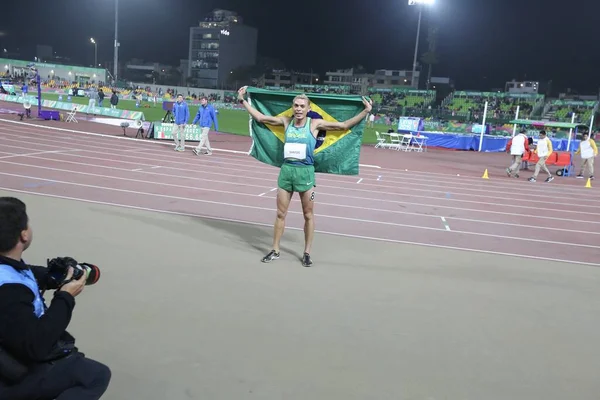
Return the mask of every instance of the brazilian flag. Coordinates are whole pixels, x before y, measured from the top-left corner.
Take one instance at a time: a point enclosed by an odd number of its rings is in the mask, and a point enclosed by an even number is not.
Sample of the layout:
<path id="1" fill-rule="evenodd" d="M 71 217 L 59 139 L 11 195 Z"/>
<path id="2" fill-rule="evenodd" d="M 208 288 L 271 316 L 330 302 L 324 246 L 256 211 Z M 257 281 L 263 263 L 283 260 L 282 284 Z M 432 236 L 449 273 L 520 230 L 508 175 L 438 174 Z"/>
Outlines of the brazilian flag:
<path id="1" fill-rule="evenodd" d="M 316 172 L 346 175 L 359 175 L 359 160 L 365 119 L 351 129 L 346 131 L 337 131 L 319 132 L 316 148 L 314 152 L 315 168 Z M 272 126 L 260 123 L 250 117 L 250 134 L 253 141 L 249 154 L 261 162 L 278 167 L 283 164 L 283 151 L 285 135 L 283 126 Z M 360 96 L 320 94 L 307 94 L 311 102 L 310 111 L 307 117 L 342 122 L 352 118 L 364 110 L 364 105 Z M 275 91 L 253 88 L 248 88 L 249 102 L 253 107 L 266 116 L 293 117 L 292 103 L 294 97 L 302 93 Z"/>

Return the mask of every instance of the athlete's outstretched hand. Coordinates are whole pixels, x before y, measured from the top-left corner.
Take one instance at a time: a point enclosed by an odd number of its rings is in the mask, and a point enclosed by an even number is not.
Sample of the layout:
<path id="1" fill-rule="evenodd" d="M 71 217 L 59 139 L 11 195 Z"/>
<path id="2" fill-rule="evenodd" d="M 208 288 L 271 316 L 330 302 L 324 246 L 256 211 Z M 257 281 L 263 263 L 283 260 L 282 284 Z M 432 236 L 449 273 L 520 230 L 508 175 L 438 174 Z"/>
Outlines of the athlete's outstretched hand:
<path id="1" fill-rule="evenodd" d="M 248 86 L 242 86 L 238 91 L 238 97 L 239 99 L 243 99 L 246 93 Z"/>
<path id="2" fill-rule="evenodd" d="M 366 110 L 369 114 L 371 112 L 372 108 L 372 101 L 363 96 L 362 99 L 363 103 L 365 106 L 365 112 Z"/>

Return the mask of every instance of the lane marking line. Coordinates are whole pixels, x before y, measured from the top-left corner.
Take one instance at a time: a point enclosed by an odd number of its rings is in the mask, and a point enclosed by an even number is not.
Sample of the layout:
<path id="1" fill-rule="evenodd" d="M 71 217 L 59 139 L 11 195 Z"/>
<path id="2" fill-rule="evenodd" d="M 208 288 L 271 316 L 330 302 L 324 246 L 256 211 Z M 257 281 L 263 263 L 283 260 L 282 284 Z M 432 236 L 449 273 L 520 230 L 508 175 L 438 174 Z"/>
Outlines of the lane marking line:
<path id="1" fill-rule="evenodd" d="M 444 226 L 445 226 L 446 231 L 451 231 L 450 227 L 449 226 L 449 225 L 444 217 L 440 217 Z"/>
<path id="2" fill-rule="evenodd" d="M 468 252 L 491 255 L 512 257 L 542 261 L 546 261 L 596 267 L 600 267 L 600 263 L 570 260 L 547 257 L 533 256 L 515 253 L 476 249 L 411 241 L 373 237 L 320 230 L 314 230 L 318 233 L 342 237 L 408 245 L 413 245 L 424 247 Z M 116 203 L 93 200 L 82 198 L 40 193 L 16 189 L 12 188 L 0 187 L 1 190 L 32 195 L 37 196 L 55 198 L 109 206 L 113 206 L 157 213 L 200 218 L 237 223 L 253 226 L 260 226 L 272 228 L 272 224 L 239 220 L 230 218 L 216 217 L 206 215 L 173 211 L 163 209 L 134 206 L 121 203 Z M 287 226 L 286 229 L 298 231 L 303 231 L 302 227 Z"/>

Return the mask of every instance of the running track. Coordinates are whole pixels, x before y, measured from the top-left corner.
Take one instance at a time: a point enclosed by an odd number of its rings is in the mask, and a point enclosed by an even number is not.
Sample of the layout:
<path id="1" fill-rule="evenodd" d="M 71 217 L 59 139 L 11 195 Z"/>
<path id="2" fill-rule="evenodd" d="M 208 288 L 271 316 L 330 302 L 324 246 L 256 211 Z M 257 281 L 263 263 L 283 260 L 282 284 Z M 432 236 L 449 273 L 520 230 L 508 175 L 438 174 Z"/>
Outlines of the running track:
<path id="1" fill-rule="evenodd" d="M 599 190 L 561 184 L 535 185 L 505 178 L 483 180 L 478 177 L 377 168 L 371 166 L 361 168 L 361 176 L 353 177 L 318 174 L 315 212 L 317 232 L 393 242 L 516 256 L 531 258 L 600 266 L 600 216 L 597 205 Z M 75 131 L 0 119 L 0 189 L 153 211 L 237 221 L 269 226 L 273 223 L 278 169 L 261 163 L 240 152 L 227 149 L 225 142 L 210 156 L 197 157 L 189 150 L 185 153 L 174 153 L 172 144 Z M 302 229 L 303 222 L 299 199 L 295 197 L 290 208 L 287 228 Z M 398 152 L 393 157 L 420 156 Z M 367 152 L 392 152 L 367 148 Z M 315 253 L 321 252 L 316 237 Z M 472 153 L 461 153 L 460 157 L 471 157 Z M 77 124 L 71 124 L 69 129 L 78 129 Z M 368 252 L 368 241 L 363 245 Z"/>

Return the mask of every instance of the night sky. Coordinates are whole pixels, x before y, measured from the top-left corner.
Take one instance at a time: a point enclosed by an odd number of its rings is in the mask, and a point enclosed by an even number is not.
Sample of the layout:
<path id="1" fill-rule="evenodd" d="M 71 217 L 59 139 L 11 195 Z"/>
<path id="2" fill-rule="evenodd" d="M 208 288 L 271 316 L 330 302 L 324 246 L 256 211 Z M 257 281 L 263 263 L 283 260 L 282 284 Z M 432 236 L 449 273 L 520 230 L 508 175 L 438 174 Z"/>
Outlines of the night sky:
<path id="1" fill-rule="evenodd" d="M 267 0 L 120 0 L 120 61 L 138 58 L 179 66 L 179 59 L 187 57 L 189 29 L 215 7 L 237 11 L 247 24 L 259 29 L 259 55 L 280 59 L 288 68 L 323 73 L 327 70 L 362 65 L 371 72 L 375 69 L 412 69 L 418 14 L 416 8 L 407 6 L 407 0 L 307 0 L 301 1 Z M 512 78 L 536 80 L 544 83 L 551 80 L 554 91 L 570 88 L 584 94 L 597 94 L 600 86 L 600 46 L 598 40 L 599 2 L 578 0 L 436 0 L 437 4 L 423 15 L 420 50 L 425 51 L 428 25 L 433 23 L 439 28 L 438 49 L 440 64 L 434 67 L 433 76 L 446 76 L 454 79 L 457 89 L 481 89 L 504 88 L 504 83 Z M 114 28 L 114 0 L 31 0 L 25 3 L 11 2 L 3 5 L 0 44 L 4 47 L 25 47 L 40 44 L 52 45 L 58 54 L 71 56 L 78 63 L 93 63 L 94 50 L 89 41 L 90 36 L 98 39 L 99 62 L 112 61 Z"/>

